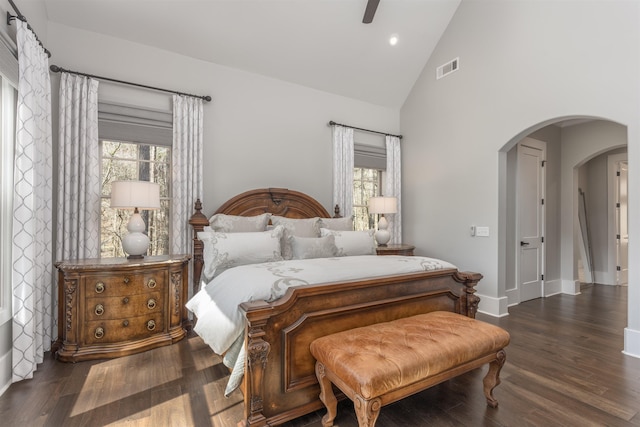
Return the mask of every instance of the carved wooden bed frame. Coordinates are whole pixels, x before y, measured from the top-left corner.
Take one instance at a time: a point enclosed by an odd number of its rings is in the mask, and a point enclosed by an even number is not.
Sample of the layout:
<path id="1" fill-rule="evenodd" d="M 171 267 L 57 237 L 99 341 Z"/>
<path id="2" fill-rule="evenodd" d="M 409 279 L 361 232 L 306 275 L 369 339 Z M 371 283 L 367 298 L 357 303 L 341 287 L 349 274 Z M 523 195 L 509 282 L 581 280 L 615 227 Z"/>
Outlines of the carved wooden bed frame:
<path id="1" fill-rule="evenodd" d="M 245 417 L 242 424 L 249 426 L 277 425 L 322 408 L 314 367 L 315 362 L 309 350 L 310 343 L 318 337 L 340 331 L 438 310 L 455 312 L 474 318 L 479 302 L 475 288 L 482 274 L 446 269 L 338 283 L 290 288 L 283 297 L 273 302 L 255 301 L 241 304 L 247 323 L 245 343 L 247 351 L 247 361 L 243 383 Z M 300 192 L 284 189 L 259 189 L 242 193 L 223 204 L 215 213 L 246 216 L 258 215 L 266 212 L 291 218 L 329 217 L 328 212 L 313 198 Z M 194 231 L 193 278 L 194 294 L 199 288 L 203 262 L 203 243 L 197 239 L 197 233 L 209 224 L 198 199 L 190 224 Z"/>

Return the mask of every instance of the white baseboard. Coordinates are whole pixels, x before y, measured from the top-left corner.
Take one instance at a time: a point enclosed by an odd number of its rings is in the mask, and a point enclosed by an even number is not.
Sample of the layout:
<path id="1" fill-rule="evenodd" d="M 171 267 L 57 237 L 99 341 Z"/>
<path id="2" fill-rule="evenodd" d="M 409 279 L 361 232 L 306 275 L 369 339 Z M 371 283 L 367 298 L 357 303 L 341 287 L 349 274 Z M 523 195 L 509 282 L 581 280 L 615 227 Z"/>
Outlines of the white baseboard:
<path id="1" fill-rule="evenodd" d="M 562 293 L 562 282 L 560 279 L 546 281 L 544 281 L 544 297 L 550 297 L 550 296 Z"/>
<path id="2" fill-rule="evenodd" d="M 11 349 L 4 356 L 0 357 L 0 396 L 8 389 L 11 384 L 12 374 L 12 366 Z"/>
<path id="3" fill-rule="evenodd" d="M 615 285 L 616 283 L 615 275 L 614 273 L 612 278 L 612 276 L 609 272 L 595 271 L 594 272 L 594 282 L 598 284 L 609 285 Z"/>
<path id="4" fill-rule="evenodd" d="M 626 355 L 638 358 L 640 358 L 640 331 L 631 329 L 629 328 L 625 328 L 624 333 L 624 348 L 623 353 Z"/>
<path id="5" fill-rule="evenodd" d="M 580 282 L 577 280 L 562 280 L 562 293 L 572 295 L 577 295 L 581 294 L 580 286 Z"/>
<path id="6" fill-rule="evenodd" d="M 503 317 L 508 315 L 508 297 L 503 297 L 499 298 L 491 297 L 485 295 L 477 294 L 481 299 L 478 309 L 479 312 L 495 317 Z"/>

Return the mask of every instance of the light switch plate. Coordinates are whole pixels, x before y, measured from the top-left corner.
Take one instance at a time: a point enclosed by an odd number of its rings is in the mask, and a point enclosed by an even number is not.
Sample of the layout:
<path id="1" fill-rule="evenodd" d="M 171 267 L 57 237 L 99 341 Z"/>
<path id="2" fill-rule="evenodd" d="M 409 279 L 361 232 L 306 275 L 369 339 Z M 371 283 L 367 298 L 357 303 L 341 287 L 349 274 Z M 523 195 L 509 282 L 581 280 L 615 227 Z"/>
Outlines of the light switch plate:
<path id="1" fill-rule="evenodd" d="M 489 235 L 489 227 L 485 226 L 477 226 L 476 229 L 476 233 L 475 235 L 479 237 L 488 237 Z"/>

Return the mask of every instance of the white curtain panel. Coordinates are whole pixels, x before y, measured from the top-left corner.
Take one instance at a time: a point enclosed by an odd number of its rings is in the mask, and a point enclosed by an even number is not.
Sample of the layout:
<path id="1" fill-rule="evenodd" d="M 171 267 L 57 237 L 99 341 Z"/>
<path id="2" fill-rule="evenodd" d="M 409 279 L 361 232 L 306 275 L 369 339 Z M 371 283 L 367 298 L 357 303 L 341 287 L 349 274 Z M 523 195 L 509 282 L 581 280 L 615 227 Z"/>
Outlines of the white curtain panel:
<path id="1" fill-rule="evenodd" d="M 337 204 L 340 208 L 340 214 L 344 217 L 351 217 L 353 214 L 353 180 L 354 158 L 354 129 L 338 125 L 333 125 L 333 204 L 332 209 Z"/>
<path id="2" fill-rule="evenodd" d="M 100 167 L 100 150 L 98 136 L 98 80 L 62 72 L 60 81 L 59 102 L 59 123 L 57 224 L 56 259 L 61 260 L 89 258 L 97 258 L 100 254 L 100 226 L 101 206 Z"/>
<path id="3" fill-rule="evenodd" d="M 51 91 L 47 55 L 25 23 L 16 19 L 19 69 L 14 181 L 15 185 L 14 196 L 12 264 L 13 318 L 12 382 L 32 377 L 38 363 L 43 361 L 44 352 L 50 350 L 53 331 L 53 298 L 54 292 L 52 256 L 52 156 Z"/>
<path id="4" fill-rule="evenodd" d="M 198 198 L 202 199 L 203 193 L 203 100 L 198 98 L 179 95 L 173 95 L 173 135 L 172 158 L 173 187 L 172 222 L 172 254 L 184 254 L 191 253 L 192 235 L 188 222 L 194 211 L 194 203 Z"/>
<path id="5" fill-rule="evenodd" d="M 386 175 L 385 196 L 393 197 L 397 197 L 397 213 L 385 215 L 389 223 L 388 229 L 391 234 L 391 239 L 390 243 L 394 244 L 398 244 L 402 242 L 401 211 L 401 157 L 400 138 L 396 136 L 392 136 L 386 135 L 386 142 L 387 158 Z"/>

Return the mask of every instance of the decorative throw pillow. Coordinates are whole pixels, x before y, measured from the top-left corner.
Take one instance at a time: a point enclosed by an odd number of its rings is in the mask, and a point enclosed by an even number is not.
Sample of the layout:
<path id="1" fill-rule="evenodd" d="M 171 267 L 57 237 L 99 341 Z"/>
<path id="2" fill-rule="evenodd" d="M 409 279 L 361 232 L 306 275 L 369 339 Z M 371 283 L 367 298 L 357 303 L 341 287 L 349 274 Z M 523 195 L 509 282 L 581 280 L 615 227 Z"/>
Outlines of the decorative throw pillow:
<path id="1" fill-rule="evenodd" d="M 375 230 L 353 231 L 338 231 L 322 228 L 321 231 L 322 236 L 333 235 L 335 238 L 335 244 L 338 249 L 338 256 L 372 255 L 376 255 L 376 244 L 374 238 L 374 234 Z"/>
<path id="2" fill-rule="evenodd" d="M 229 233 L 234 232 L 254 232 L 265 231 L 271 215 L 270 213 L 265 213 L 260 215 L 248 217 L 222 214 L 216 214 L 211 217 L 209 221 L 210 225 L 215 232 L 225 232 Z"/>
<path id="3" fill-rule="evenodd" d="M 298 219 L 289 218 L 278 216 L 272 216 L 271 221 L 274 226 L 282 225 L 284 228 L 284 233 L 282 243 L 282 254 L 285 260 L 289 260 L 293 257 L 291 245 L 289 239 L 290 236 L 303 237 L 320 237 L 320 218 Z"/>
<path id="4" fill-rule="evenodd" d="M 209 281 L 226 269 L 241 265 L 278 261 L 282 261 L 281 248 L 281 241 L 283 233 L 283 227 L 279 226 L 270 231 L 260 232 L 226 233 L 206 231 L 198 233 L 198 238 L 204 242 L 203 252 L 204 266 L 202 274 L 205 281 Z"/>
<path id="5" fill-rule="evenodd" d="M 353 217 L 346 217 L 342 218 L 321 218 L 321 228 L 324 228 L 332 230 L 343 231 L 353 231 Z"/>
<path id="6" fill-rule="evenodd" d="M 289 236 L 289 240 L 292 250 L 292 259 L 328 258 L 337 256 L 338 252 L 338 249 L 335 244 L 335 238 L 332 234 L 327 236 L 318 238 L 312 237 L 303 237 Z"/>

